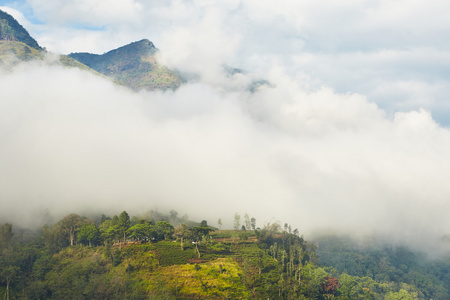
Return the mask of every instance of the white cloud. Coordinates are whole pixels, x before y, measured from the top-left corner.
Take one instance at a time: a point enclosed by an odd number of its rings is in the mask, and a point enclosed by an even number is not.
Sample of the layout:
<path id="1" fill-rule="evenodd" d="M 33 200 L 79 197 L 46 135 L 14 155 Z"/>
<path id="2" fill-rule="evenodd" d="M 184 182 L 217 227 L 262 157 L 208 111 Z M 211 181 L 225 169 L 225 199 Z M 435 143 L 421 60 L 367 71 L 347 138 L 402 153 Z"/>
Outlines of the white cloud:
<path id="1" fill-rule="evenodd" d="M 223 25 L 227 23 L 228 21 L 221 11 L 214 8 L 210 8 L 202 12 L 200 18 L 188 23 L 181 27 L 177 26 L 166 32 L 162 38 L 161 45 L 165 50 L 161 54 L 161 61 L 168 66 L 176 68 L 183 72 L 192 72 L 201 74 L 204 81 L 223 81 L 219 77 L 223 70 L 224 65 L 229 65 L 233 63 L 238 49 L 240 37 L 237 33 L 229 34 Z"/>
<path id="2" fill-rule="evenodd" d="M 68 211 L 90 205 L 99 207 L 127 205 L 135 207 L 164 203 L 185 208 L 192 214 L 229 218 L 237 211 L 255 214 L 258 220 L 274 218 L 291 223 L 303 232 L 322 226 L 346 230 L 373 230 L 407 240 L 434 239 L 448 233 L 449 188 L 446 179 L 450 174 L 450 133 L 441 124 L 448 124 L 450 109 L 447 104 L 448 86 L 449 42 L 443 38 L 450 29 L 447 2 L 403 1 L 227 1 L 195 1 L 45 2 L 27 1 L 45 24 L 41 24 L 38 41 L 55 52 L 88 51 L 100 53 L 141 38 L 150 38 L 161 50 L 161 61 L 182 71 L 198 73 L 200 82 L 190 83 L 176 91 L 133 94 L 85 73 L 41 66 L 24 67 L 1 77 L 2 98 L 0 144 L 6 145 L 0 152 L 2 182 L 9 182 L 0 196 L 14 200 L 8 206 L 13 211 L 18 203 L 31 208 L 41 205 Z M 270 82 L 251 94 L 246 88 L 251 81 L 265 78 Z M 223 65 L 242 68 L 246 73 L 231 75 L 223 72 Z M 28 91 L 14 88 L 24 82 L 31 82 Z M 103 30 L 92 31 L 82 26 L 104 26 Z M 55 22 L 62 25 L 55 30 Z"/>
<path id="3" fill-rule="evenodd" d="M 326 85 L 341 93 L 352 92 L 363 94 L 393 115 L 395 111 L 424 108 L 431 111 L 441 124 L 448 125 L 448 116 L 450 112 L 443 87 L 448 80 L 449 44 L 443 37 L 450 31 L 450 23 L 445 13 L 449 4 L 444 1 L 429 3 L 422 0 L 412 2 L 398 1 L 341 1 L 337 3 L 326 1 L 298 1 L 284 0 L 280 2 L 262 1 L 137 1 L 61 1 L 39 2 L 33 0 L 28 2 L 38 17 L 46 23 L 33 30 L 39 42 L 49 50 L 64 53 L 85 51 L 99 54 L 143 38 L 151 39 L 161 50 L 162 61 L 181 70 L 201 73 L 204 79 L 221 81 L 221 69 L 224 63 L 254 73 L 256 77 L 264 77 L 271 68 L 274 61 L 292 76 L 306 75 L 313 79 L 316 86 Z M 405 92 L 401 87 L 406 82 L 416 83 L 423 87 L 435 97 L 434 101 Z M 91 30 L 82 26 L 101 26 L 100 30 Z M 55 27 L 55 21 L 61 22 Z"/>
<path id="4" fill-rule="evenodd" d="M 261 222 L 273 218 L 290 223 L 304 232 L 326 227 L 350 231 L 373 231 L 412 242 L 421 238 L 432 241 L 447 233 L 450 190 L 446 181 L 450 174 L 450 132 L 439 126 L 425 110 L 397 113 L 392 120 L 386 118 L 383 111 L 359 94 L 338 94 L 329 89 L 310 90 L 300 81 L 274 70 L 271 75 L 274 87 L 263 87 L 253 94 L 243 90 L 225 91 L 214 84 L 188 84 L 174 92 L 150 92 L 132 93 L 103 79 L 82 71 L 39 65 L 20 65 L 14 71 L 1 74 L 0 87 L 4 96 L 0 102 L 0 165 L 1 199 L 9 199 L 5 203 L 2 218 L 48 209 L 53 213 L 80 211 L 86 208 L 107 212 L 112 209 L 138 211 L 159 207 L 165 209 L 175 208 L 197 218 L 220 218 L 230 224 L 235 211 L 253 215 Z M 24 81 L 29 83 L 26 90 L 15 88 Z"/>

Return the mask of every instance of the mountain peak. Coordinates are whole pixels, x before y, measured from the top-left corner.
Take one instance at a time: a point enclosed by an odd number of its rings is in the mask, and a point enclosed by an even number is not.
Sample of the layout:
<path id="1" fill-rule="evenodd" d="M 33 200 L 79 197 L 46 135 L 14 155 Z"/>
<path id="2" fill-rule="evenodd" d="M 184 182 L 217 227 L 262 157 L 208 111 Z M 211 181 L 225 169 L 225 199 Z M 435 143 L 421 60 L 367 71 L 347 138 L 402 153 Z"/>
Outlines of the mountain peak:
<path id="1" fill-rule="evenodd" d="M 147 39 L 142 39 L 142 40 L 134 42 L 135 43 L 128 44 L 131 45 L 136 44 L 146 46 L 150 48 L 155 48 L 156 50 L 156 48 L 153 43 L 154 42 L 152 42 Z"/>
<path id="2" fill-rule="evenodd" d="M 162 66 L 158 63 L 154 55 L 158 50 L 152 42 L 147 39 L 142 39 L 105 53 L 101 55 L 88 53 L 71 53 L 69 56 L 85 65 L 106 76 L 112 78 L 118 83 L 130 87 L 135 90 L 146 89 L 172 89 L 177 87 L 181 84 L 182 79 L 177 73 Z"/>
<path id="3" fill-rule="evenodd" d="M 157 51 L 157 49 L 152 42 L 147 39 L 142 39 L 142 40 L 134 42 L 110 51 L 104 54 L 104 55 L 108 56 L 115 55 L 125 55 L 131 53 L 133 53 L 133 55 L 141 55 L 152 54 Z"/>
<path id="4" fill-rule="evenodd" d="M 0 10 L 0 40 L 9 41 L 16 41 L 21 42 L 33 48 L 39 50 L 43 50 L 39 45 L 19 23 L 19 22 L 10 15 L 4 11 Z"/>

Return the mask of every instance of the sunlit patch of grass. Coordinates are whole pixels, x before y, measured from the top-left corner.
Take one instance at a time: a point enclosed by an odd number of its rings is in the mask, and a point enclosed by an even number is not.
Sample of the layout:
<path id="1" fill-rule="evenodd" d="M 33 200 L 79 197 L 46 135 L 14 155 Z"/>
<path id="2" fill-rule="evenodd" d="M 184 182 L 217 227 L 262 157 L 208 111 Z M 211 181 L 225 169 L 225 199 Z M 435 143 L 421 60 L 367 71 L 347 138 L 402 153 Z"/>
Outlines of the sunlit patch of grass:
<path id="1" fill-rule="evenodd" d="M 21 60 L 42 59 L 43 57 L 42 53 L 38 50 L 31 47 L 21 42 L 13 41 L 0 41 L 0 60 L 7 60 L 14 56 Z"/>
<path id="2" fill-rule="evenodd" d="M 220 258 L 215 260 L 199 264 L 195 264 L 175 265 L 164 268 L 160 270 L 159 274 L 169 288 L 179 294 L 191 297 L 198 297 L 206 299 L 210 298 L 221 299 L 246 299 L 250 295 L 242 281 L 243 273 L 238 264 L 231 258 Z"/>

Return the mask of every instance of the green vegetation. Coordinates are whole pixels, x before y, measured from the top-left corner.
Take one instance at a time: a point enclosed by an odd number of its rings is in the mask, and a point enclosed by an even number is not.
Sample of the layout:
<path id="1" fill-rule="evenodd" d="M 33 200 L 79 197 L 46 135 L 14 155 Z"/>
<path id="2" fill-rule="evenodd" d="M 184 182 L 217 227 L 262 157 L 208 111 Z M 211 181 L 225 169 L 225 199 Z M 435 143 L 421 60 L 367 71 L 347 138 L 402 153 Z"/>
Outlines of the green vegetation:
<path id="1" fill-rule="evenodd" d="M 52 54 L 44 51 L 33 48 L 22 42 L 16 41 L 10 41 L 0 40 L 0 65 L 14 66 L 21 62 L 36 61 L 42 61 L 48 56 L 47 62 L 53 64 L 59 64 L 66 67 L 77 68 L 82 70 L 89 71 L 97 75 L 105 77 L 105 76 L 93 70 L 85 65 L 66 55 L 58 55 L 54 57 L 57 59 L 51 58 Z"/>
<path id="2" fill-rule="evenodd" d="M 173 291 L 182 298 L 221 299 L 249 299 L 250 292 L 242 280 L 244 275 L 242 270 L 238 263 L 230 257 L 220 258 L 202 263 L 194 264 L 175 265 L 164 268 L 160 275 L 164 280 L 168 288 Z"/>
<path id="3" fill-rule="evenodd" d="M 178 244 L 171 242 L 167 242 L 163 241 L 155 244 L 157 251 L 159 262 L 161 266 L 169 266 L 174 265 L 187 264 L 191 261 L 193 261 L 197 258 L 197 254 L 193 246 L 184 247 L 182 251 Z"/>
<path id="4" fill-rule="evenodd" d="M 86 71 L 88 71 L 100 76 L 104 77 L 106 77 L 101 74 L 97 72 L 85 65 L 81 63 L 67 55 L 60 55 L 59 58 L 58 62 L 64 66 L 68 67 L 77 68 Z"/>
<path id="5" fill-rule="evenodd" d="M 403 247 L 357 247 L 348 239 L 329 237 L 318 239 L 319 248 L 307 241 L 287 224 L 282 227 L 277 223 L 266 224 L 261 228 L 255 228 L 255 221 L 244 215 L 244 223 L 256 230 L 224 230 L 216 231 L 204 220 L 199 223 L 190 221 L 190 226 L 179 222 L 186 221 L 187 217 L 179 218 L 175 210 L 168 215 L 152 211 L 139 217 L 128 215 L 126 211 L 112 217 L 104 216 L 92 219 L 73 214 L 67 215 L 53 225 L 45 225 L 37 232 L 18 230 L 10 223 L 0 224 L 0 297 L 7 299 L 288 299 L 448 299 L 450 258 L 431 261 Z"/>
<path id="6" fill-rule="evenodd" d="M 176 89 L 183 81 L 177 73 L 157 63 L 155 56 L 157 50 L 153 43 L 145 39 L 108 52 L 102 55 L 86 53 L 71 53 L 69 56 L 86 65 L 100 73 L 115 80 L 119 84 L 129 87 L 136 91 L 142 89 Z"/>
<path id="7" fill-rule="evenodd" d="M 22 42 L 14 41 L 8 41 L 0 40 L 0 62 L 14 62 L 13 60 L 15 59 L 19 61 L 29 61 L 35 59 L 43 59 L 43 53 L 37 49 L 33 48 Z"/>
<path id="8" fill-rule="evenodd" d="M 423 255 L 404 247 L 372 243 L 362 246 L 342 237 L 322 237 L 313 243 L 307 241 L 287 224 L 270 223 L 257 228 L 256 220 L 247 214 L 230 216 L 234 230 L 216 230 L 205 220 L 194 222 L 172 210 L 168 215 L 153 210 L 140 216 L 130 216 L 126 211 L 111 217 L 103 215 L 92 219 L 72 213 L 51 224 L 44 225 L 36 232 L 17 228 L 9 223 L 0 223 L 0 298 L 11 299 L 337 299 L 341 300 L 352 299 L 450 299 L 450 257 L 429 260 Z M 0 63 L 10 66 L 22 61 L 41 60 L 87 70 L 99 74 L 94 69 L 121 84 L 135 89 L 174 89 L 182 83 L 180 75 L 157 64 L 155 57 L 157 50 L 149 40 L 142 40 L 101 55 L 85 53 L 75 53 L 68 56 L 54 56 L 42 49 L 12 17 L 0 10 Z M 216 223 L 222 229 L 222 217 Z"/>
<path id="9" fill-rule="evenodd" d="M 430 260 L 424 254 L 414 252 L 407 248 L 402 246 L 394 247 L 390 245 L 379 243 L 369 240 L 365 244 L 356 246 L 356 244 L 349 238 L 330 236 L 324 236 L 317 239 L 320 246 L 317 251 L 322 265 L 333 267 L 340 273 L 344 273 L 355 276 L 359 276 L 367 278 L 372 278 L 377 282 L 385 283 L 392 282 L 396 284 L 403 290 L 402 293 L 408 292 L 415 293 L 421 298 L 430 299 L 449 299 L 450 283 L 450 258 Z M 389 298 L 392 299 L 404 299 L 402 298 Z"/>
<path id="10" fill-rule="evenodd" d="M 12 41 L 21 42 L 32 48 L 39 50 L 43 50 L 38 44 L 18 22 L 10 15 L 0 10 L 0 40 L 7 41 Z"/>
<path id="11" fill-rule="evenodd" d="M 112 79 L 116 83 L 122 85 L 137 91 L 143 89 L 174 89 L 180 86 L 184 81 L 178 73 L 159 64 L 156 60 L 155 55 L 158 51 L 152 43 L 146 39 L 124 46 L 101 55 L 86 53 L 73 53 L 69 55 L 54 55 L 57 59 L 51 58 L 52 54 L 47 52 L 45 48 L 41 48 L 38 44 L 20 24 L 10 15 L 0 10 L 0 65 L 13 66 L 22 61 L 39 60 L 43 60 L 47 57 L 47 62 L 54 63 L 58 63 L 64 66 L 86 70 L 98 75 Z"/>

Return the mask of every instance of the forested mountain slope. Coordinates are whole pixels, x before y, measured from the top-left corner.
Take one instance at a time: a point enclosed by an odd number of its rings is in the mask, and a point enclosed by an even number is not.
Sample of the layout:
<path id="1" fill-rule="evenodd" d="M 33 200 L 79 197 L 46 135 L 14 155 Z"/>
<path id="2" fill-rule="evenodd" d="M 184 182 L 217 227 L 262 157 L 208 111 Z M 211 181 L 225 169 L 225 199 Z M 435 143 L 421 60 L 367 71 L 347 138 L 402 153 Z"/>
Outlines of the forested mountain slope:
<path id="1" fill-rule="evenodd" d="M 174 213 L 164 215 L 151 212 L 139 217 L 131 217 L 124 211 L 119 215 L 89 219 L 76 214 L 69 214 L 54 224 L 47 224 L 35 233 L 15 229 L 12 224 L 0 224 L 0 296 L 11 299 L 280 299 L 449 299 L 447 287 L 450 259 L 442 259 L 434 264 L 424 263 L 421 257 L 414 257 L 403 248 L 393 248 L 393 255 L 383 254 L 368 251 L 363 254 L 342 245 L 343 239 L 337 239 L 317 249 L 316 245 L 303 239 L 296 230 L 292 231 L 286 223 L 283 229 L 278 223 L 267 224 L 262 228 L 256 227 L 253 221 L 249 231 L 244 225 L 240 230 L 216 230 L 204 220 L 199 223 L 180 218 Z M 413 265 L 428 265 L 423 271 Z"/>
<path id="2" fill-rule="evenodd" d="M 120 84 L 130 87 L 135 90 L 144 89 L 173 89 L 177 87 L 182 83 L 182 79 L 177 73 L 162 66 L 156 61 L 155 54 L 157 51 L 153 43 L 146 39 L 144 39 L 108 52 L 102 55 L 86 53 L 72 53 L 68 55 L 73 58 L 108 77 L 112 78 Z"/>
<path id="3" fill-rule="evenodd" d="M 153 44 L 153 43 L 146 39 L 124 46 L 101 55 L 86 53 L 73 53 L 69 55 L 57 55 L 48 52 L 38 44 L 20 24 L 10 15 L 0 10 L 0 65 L 4 65 L 11 66 L 23 61 L 38 60 L 44 60 L 51 63 L 57 62 L 64 66 L 70 67 L 74 67 L 90 71 L 96 74 L 110 78 L 118 84 L 123 85 L 134 90 L 147 89 L 151 90 L 156 89 L 174 89 L 178 87 L 182 84 L 183 80 L 178 73 L 163 66 L 157 62 L 155 55 L 158 51 Z M 55 55 L 59 59 L 54 59 Z"/>
<path id="4" fill-rule="evenodd" d="M 26 30 L 10 15 L 0 10 L 0 40 L 5 41 L 9 41 L 22 42 L 30 47 L 39 50 L 43 50 L 39 45 L 36 40 L 32 38 Z"/>
<path id="5" fill-rule="evenodd" d="M 353 276 L 368 277 L 372 278 L 378 282 L 402 282 L 416 287 L 421 294 L 426 299 L 449 299 L 450 295 L 450 255 L 432 258 L 428 258 L 426 254 L 413 251 L 407 247 L 403 246 L 394 246 L 389 243 L 357 241 L 353 240 L 348 237 L 322 236 L 315 241 L 319 244 L 317 252 L 320 258 L 321 265 L 328 267 L 333 267 L 338 273 L 346 273 Z"/>

